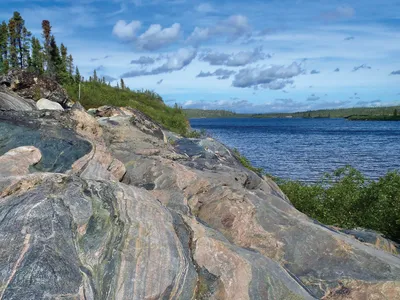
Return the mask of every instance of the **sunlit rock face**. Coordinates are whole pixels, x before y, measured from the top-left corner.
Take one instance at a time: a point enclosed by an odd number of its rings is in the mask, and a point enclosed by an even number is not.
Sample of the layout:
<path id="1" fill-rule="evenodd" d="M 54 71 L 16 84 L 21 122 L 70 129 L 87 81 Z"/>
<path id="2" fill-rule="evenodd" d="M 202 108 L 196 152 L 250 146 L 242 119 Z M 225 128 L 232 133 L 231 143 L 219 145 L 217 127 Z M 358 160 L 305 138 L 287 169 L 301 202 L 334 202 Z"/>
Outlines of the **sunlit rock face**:
<path id="1" fill-rule="evenodd" d="M 391 251 L 384 251 L 390 243 L 366 243 L 354 237 L 317 223 L 296 210 L 274 182 L 243 168 L 225 146 L 212 139 L 185 139 L 168 132 L 137 111 L 117 108 L 99 108 L 90 115 L 78 108 L 64 111 L 0 112 L 0 271 L 0 299 L 355 299 L 400 299 L 400 258 Z"/>

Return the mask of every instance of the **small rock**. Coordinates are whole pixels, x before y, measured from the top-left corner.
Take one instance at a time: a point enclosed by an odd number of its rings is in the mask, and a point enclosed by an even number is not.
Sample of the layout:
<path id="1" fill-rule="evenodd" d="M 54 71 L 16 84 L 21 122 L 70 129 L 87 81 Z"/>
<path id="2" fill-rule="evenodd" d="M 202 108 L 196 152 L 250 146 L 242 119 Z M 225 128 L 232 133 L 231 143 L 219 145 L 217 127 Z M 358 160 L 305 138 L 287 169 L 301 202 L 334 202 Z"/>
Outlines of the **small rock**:
<path id="1" fill-rule="evenodd" d="M 37 101 L 36 105 L 39 110 L 63 110 L 62 106 L 59 103 L 50 101 L 50 100 L 42 98 L 38 101 Z"/>

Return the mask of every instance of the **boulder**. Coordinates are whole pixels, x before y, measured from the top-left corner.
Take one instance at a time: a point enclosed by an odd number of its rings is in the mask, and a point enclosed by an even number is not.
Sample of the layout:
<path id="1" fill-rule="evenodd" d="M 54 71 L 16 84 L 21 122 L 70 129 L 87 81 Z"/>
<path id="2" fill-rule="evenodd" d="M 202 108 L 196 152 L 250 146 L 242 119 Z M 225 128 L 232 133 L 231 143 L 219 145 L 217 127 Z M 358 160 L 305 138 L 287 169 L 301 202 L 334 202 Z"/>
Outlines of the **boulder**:
<path id="1" fill-rule="evenodd" d="M 59 103 L 51 101 L 47 99 L 42 98 L 36 102 L 36 105 L 39 110 L 63 110 L 63 108 Z"/>

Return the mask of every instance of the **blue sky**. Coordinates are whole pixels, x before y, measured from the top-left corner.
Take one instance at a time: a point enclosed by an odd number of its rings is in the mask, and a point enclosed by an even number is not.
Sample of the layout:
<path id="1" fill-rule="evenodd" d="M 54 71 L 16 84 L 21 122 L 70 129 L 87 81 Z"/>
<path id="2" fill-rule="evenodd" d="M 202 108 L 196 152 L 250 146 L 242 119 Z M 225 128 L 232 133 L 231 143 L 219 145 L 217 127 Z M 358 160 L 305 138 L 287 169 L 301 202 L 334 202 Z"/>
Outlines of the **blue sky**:
<path id="1" fill-rule="evenodd" d="M 171 0 L 58 0 L 54 1 L 38 0 L 9 0 L 0 2 L 0 19 L 9 19 L 15 9 L 25 18 L 28 27 L 34 34 L 40 36 L 42 19 L 50 19 L 57 41 L 67 45 L 83 75 L 87 77 L 96 69 L 99 74 L 116 79 L 123 77 L 126 84 L 133 89 L 151 89 L 161 94 L 167 104 L 177 103 L 186 108 L 226 109 L 238 112 L 288 112 L 312 109 L 363 106 L 376 106 L 400 104 L 400 4 L 398 0 L 356 0 L 350 1 L 322 0 L 218 1 Z"/>

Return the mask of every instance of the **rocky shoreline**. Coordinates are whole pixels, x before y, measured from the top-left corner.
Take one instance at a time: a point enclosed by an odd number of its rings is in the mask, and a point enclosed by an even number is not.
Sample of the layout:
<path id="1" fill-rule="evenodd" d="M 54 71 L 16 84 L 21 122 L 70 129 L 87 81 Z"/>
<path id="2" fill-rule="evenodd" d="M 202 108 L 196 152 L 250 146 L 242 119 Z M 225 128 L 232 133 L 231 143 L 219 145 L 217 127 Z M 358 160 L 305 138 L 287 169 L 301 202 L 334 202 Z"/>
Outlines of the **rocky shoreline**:
<path id="1" fill-rule="evenodd" d="M 65 98 L 57 102 L 66 110 L 38 110 L 35 101 L 10 90 L 12 83 L 4 84 L 0 96 L 0 255 L 0 299 L 400 299 L 400 258 L 394 243 L 379 237 L 363 242 L 356 238 L 357 232 L 345 233 L 318 223 L 296 210 L 274 182 L 243 167 L 227 147 L 212 139 L 187 139 L 167 131 L 137 110 L 128 108 L 102 107 L 86 111 L 78 104 L 71 107 Z"/>

